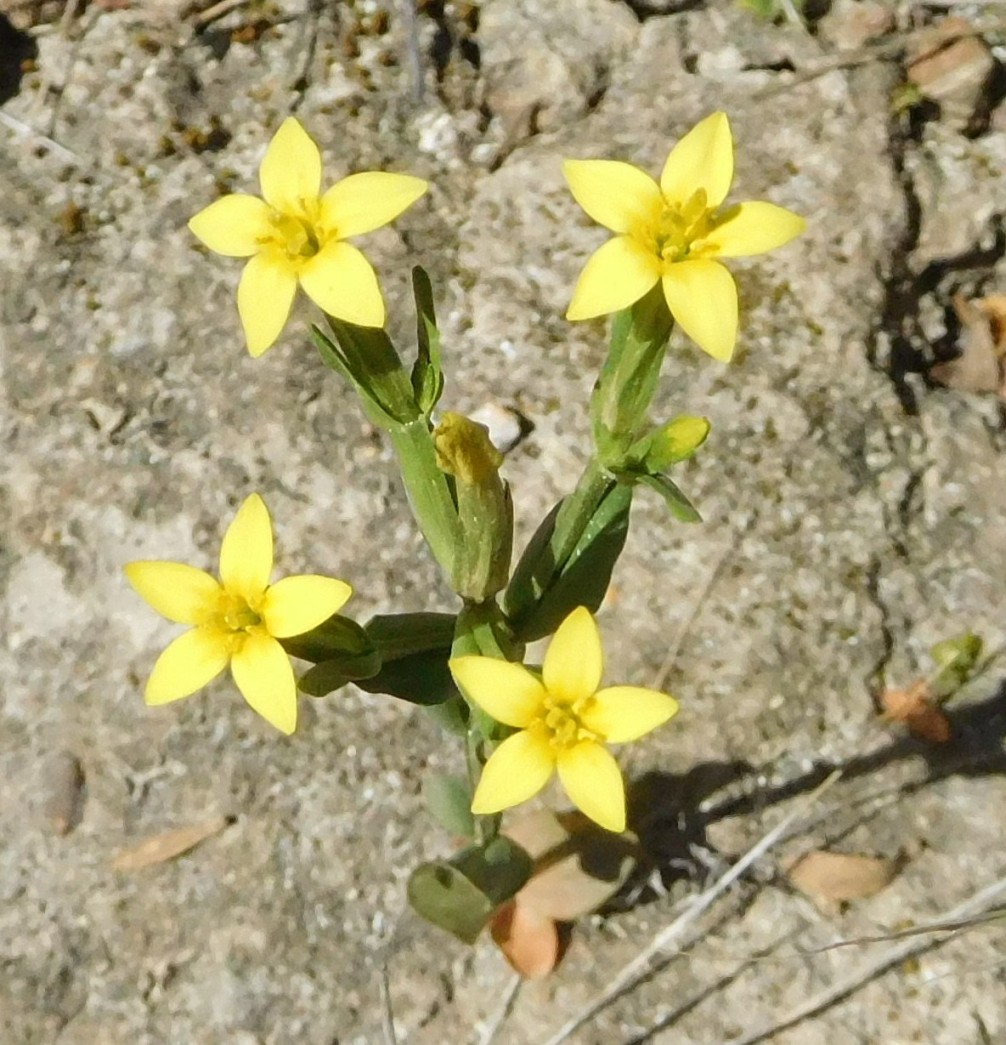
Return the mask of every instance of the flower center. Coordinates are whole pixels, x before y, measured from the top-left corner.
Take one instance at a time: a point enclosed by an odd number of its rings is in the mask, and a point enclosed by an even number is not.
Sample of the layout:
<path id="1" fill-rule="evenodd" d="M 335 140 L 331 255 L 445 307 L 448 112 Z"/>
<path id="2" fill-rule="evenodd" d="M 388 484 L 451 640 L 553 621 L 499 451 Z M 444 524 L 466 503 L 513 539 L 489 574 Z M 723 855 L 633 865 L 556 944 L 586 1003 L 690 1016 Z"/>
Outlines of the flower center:
<path id="1" fill-rule="evenodd" d="M 290 263 L 296 265 L 302 264 L 317 255 L 330 240 L 336 237 L 320 223 L 320 201 L 301 199 L 295 208 L 283 211 L 274 210 L 270 218 L 271 232 L 261 240 L 263 245 L 274 248 Z"/>
<path id="2" fill-rule="evenodd" d="M 237 652 L 248 634 L 262 627 L 262 617 L 243 596 L 224 591 L 221 595 L 212 624 L 226 634 L 233 652 Z"/>
<path id="3" fill-rule="evenodd" d="M 593 696 L 580 699 L 571 703 L 549 695 L 544 700 L 540 714 L 532 722 L 529 728 L 544 732 L 550 745 L 557 751 L 562 751 L 584 741 L 597 741 L 604 739 L 583 725 L 581 717 L 593 701 Z"/>
<path id="4" fill-rule="evenodd" d="M 714 211 L 708 207 L 706 190 L 699 188 L 683 205 L 666 203 L 658 219 L 644 231 L 642 237 L 648 248 L 666 263 L 680 262 L 699 250 L 694 250 L 694 245 L 709 234 L 715 226 Z"/>

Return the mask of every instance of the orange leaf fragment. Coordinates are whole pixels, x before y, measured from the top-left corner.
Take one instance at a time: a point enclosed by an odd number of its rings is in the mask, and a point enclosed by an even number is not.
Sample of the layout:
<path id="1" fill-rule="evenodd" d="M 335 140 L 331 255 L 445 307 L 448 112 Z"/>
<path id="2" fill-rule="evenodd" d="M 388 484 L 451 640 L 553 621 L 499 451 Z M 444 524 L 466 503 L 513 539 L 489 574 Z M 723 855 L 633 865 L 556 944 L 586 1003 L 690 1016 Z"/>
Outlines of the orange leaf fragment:
<path id="1" fill-rule="evenodd" d="M 116 871 L 131 872 L 168 861 L 187 852 L 205 840 L 217 834 L 233 822 L 233 817 L 217 816 L 200 823 L 166 831 L 150 837 L 136 845 L 123 850 L 112 860 L 110 866 Z"/>
<path id="2" fill-rule="evenodd" d="M 900 868 L 900 860 L 861 855 L 836 853 L 823 850 L 814 850 L 799 858 L 788 870 L 789 880 L 795 888 L 812 898 L 838 902 L 864 898 L 876 894 L 892 880 Z"/>
<path id="3" fill-rule="evenodd" d="M 934 701 L 928 684 L 924 680 L 915 683 L 906 690 L 892 689 L 885 690 L 880 696 L 880 702 L 883 709 L 883 716 L 886 720 L 902 724 L 918 739 L 932 743 L 948 743 L 952 738 L 952 729 L 949 719 Z"/>
<path id="4" fill-rule="evenodd" d="M 562 951 L 559 927 L 551 918 L 541 914 L 532 907 L 512 899 L 495 913 L 490 924 L 492 938 L 514 970 L 527 979 L 539 979 L 545 977 L 554 969 L 560 958 Z"/>

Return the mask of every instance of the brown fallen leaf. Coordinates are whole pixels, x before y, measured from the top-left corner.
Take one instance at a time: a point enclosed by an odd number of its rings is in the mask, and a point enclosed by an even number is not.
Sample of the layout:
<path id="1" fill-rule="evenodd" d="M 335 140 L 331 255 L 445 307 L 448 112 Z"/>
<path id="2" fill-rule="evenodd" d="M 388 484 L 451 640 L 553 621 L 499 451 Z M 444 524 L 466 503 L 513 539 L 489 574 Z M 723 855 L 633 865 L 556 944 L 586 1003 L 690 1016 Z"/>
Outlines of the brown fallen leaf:
<path id="1" fill-rule="evenodd" d="M 170 860 L 185 853 L 210 837 L 217 834 L 233 822 L 233 817 L 217 816 L 200 823 L 166 831 L 150 837 L 136 845 L 123 850 L 111 861 L 110 866 L 116 871 L 131 872 Z"/>
<path id="2" fill-rule="evenodd" d="M 491 937 L 513 969 L 526 979 L 539 979 L 548 975 L 557 965 L 562 953 L 561 935 L 557 923 L 552 919 L 536 911 L 533 907 L 511 900 L 495 913 L 490 924 Z"/>
<path id="3" fill-rule="evenodd" d="M 66 835 L 79 824 L 83 812 L 85 779 L 83 767 L 78 757 L 69 751 L 63 750 L 50 757 L 44 767 L 44 784 L 46 793 L 45 813 L 57 835 Z"/>
<path id="4" fill-rule="evenodd" d="M 881 693 L 880 700 L 884 719 L 904 725 L 918 739 L 932 743 L 948 743 L 952 738 L 951 722 L 933 697 L 929 684 L 923 680 L 911 685 L 907 690 L 889 689 Z"/>
<path id="5" fill-rule="evenodd" d="M 814 850 L 797 859 L 787 870 L 791 884 L 801 892 L 815 899 L 837 902 L 865 898 L 876 894 L 894 878 L 901 866 L 901 860 L 860 855 L 835 853 L 823 850 Z"/>
<path id="6" fill-rule="evenodd" d="M 556 813 L 538 810 L 508 824 L 503 833 L 523 847 L 535 859 L 535 869 L 530 880 L 515 897 L 496 912 L 490 924 L 492 938 L 516 972 L 528 979 L 543 978 L 555 968 L 565 951 L 563 925 L 599 908 L 619 890 L 639 858 L 638 840 L 632 834 L 615 835 L 605 831 L 578 812 Z"/>
<path id="7" fill-rule="evenodd" d="M 996 295 L 970 300 L 956 294 L 953 300 L 953 306 L 961 325 L 959 344 L 960 354 L 956 358 L 935 364 L 928 372 L 932 380 L 946 387 L 969 392 L 995 392 L 1006 399 L 1006 295 Z"/>

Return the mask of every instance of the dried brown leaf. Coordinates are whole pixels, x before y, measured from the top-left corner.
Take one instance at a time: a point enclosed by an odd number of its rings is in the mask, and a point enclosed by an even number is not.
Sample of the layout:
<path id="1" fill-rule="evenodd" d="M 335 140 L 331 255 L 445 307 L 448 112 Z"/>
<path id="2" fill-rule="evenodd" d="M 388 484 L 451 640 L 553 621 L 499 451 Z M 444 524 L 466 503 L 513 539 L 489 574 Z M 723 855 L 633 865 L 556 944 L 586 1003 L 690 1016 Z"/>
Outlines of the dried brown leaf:
<path id="1" fill-rule="evenodd" d="M 514 970 L 526 979 L 538 979 L 547 976 L 555 967 L 561 955 L 561 942 L 558 927 L 554 920 L 513 899 L 496 912 L 490 924 L 492 938 Z"/>
<path id="2" fill-rule="evenodd" d="M 572 921 L 600 907 L 616 893 L 631 872 L 639 856 L 638 840 L 630 834 L 615 835 L 602 829 L 580 813 L 572 812 L 556 814 L 546 810 L 527 815 L 507 826 L 504 833 L 524 848 L 535 860 L 535 872 L 517 896 L 520 905 L 535 909 L 540 915 L 559 921 Z"/>
<path id="3" fill-rule="evenodd" d="M 997 295 L 971 300 L 957 294 L 952 303 L 962 327 L 958 345 L 960 353 L 956 358 L 935 364 L 929 371 L 931 379 L 947 387 L 968 392 L 997 392 L 1006 397 L 1006 376 L 1004 372 L 1004 358 L 1006 354 L 1006 296 Z"/>
<path id="4" fill-rule="evenodd" d="M 852 854 L 835 853 L 816 849 L 799 858 L 788 870 L 788 876 L 793 886 L 801 892 L 815 899 L 839 902 L 869 897 L 883 889 L 896 875 L 900 866 L 899 860 Z"/>
<path id="5" fill-rule="evenodd" d="M 150 837 L 136 845 L 123 850 L 111 861 L 111 867 L 116 871 L 131 872 L 168 861 L 187 852 L 205 840 L 217 834 L 232 822 L 232 817 L 218 816 L 199 823 L 166 831 Z"/>
<path id="6" fill-rule="evenodd" d="M 948 743 L 952 738 L 952 729 L 949 719 L 936 703 L 928 683 L 920 680 L 906 690 L 889 689 L 880 694 L 880 700 L 884 719 L 904 725 L 918 739 L 931 743 Z"/>

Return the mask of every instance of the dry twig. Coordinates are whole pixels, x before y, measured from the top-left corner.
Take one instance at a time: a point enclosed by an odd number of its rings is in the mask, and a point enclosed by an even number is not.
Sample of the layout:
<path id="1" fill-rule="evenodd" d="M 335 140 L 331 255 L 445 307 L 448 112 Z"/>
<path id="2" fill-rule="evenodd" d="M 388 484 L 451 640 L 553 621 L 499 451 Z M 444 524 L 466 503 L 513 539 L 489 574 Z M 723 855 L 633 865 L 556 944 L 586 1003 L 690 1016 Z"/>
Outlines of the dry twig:
<path id="1" fill-rule="evenodd" d="M 958 927 L 951 936 L 935 939 L 914 937 L 903 940 L 874 958 L 864 962 L 850 973 L 792 1010 L 779 1021 L 743 1037 L 731 1040 L 727 1045 L 755 1045 L 766 1040 L 841 1001 L 878 976 L 909 958 L 941 945 L 964 929 Z M 940 920 L 932 926 L 932 931 L 945 931 L 947 923 L 959 923 L 982 915 L 997 905 L 1006 893 L 1005 875 L 944 914 Z"/>
<path id="2" fill-rule="evenodd" d="M 765 835 L 704 892 L 698 895 L 679 917 L 661 931 L 639 955 L 625 966 L 614 978 L 609 986 L 584 1010 L 562 1026 L 545 1045 L 559 1045 L 616 999 L 631 990 L 648 975 L 655 957 L 666 957 L 672 948 L 680 952 L 686 932 L 719 898 L 786 834 L 790 827 L 805 814 L 822 795 L 833 787 L 842 776 L 842 770 L 836 770 L 820 785 L 792 809 L 779 824 Z"/>

